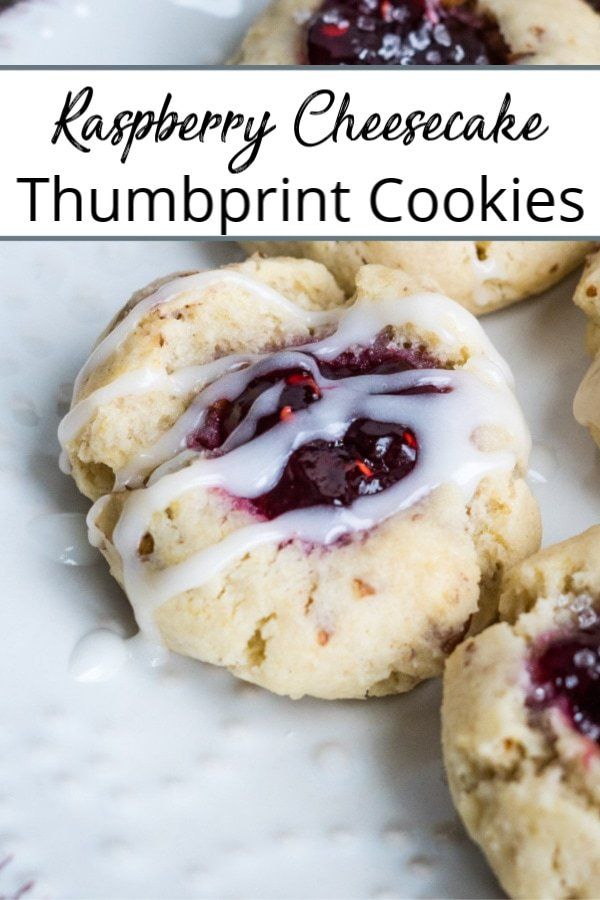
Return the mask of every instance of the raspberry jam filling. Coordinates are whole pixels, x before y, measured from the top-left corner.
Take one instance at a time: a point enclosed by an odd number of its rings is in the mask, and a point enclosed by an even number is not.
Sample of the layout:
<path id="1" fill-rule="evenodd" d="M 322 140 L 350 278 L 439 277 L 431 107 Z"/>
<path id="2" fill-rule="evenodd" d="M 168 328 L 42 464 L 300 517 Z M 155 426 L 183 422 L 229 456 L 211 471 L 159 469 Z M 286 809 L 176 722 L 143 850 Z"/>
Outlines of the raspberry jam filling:
<path id="1" fill-rule="evenodd" d="M 233 401 L 222 399 L 213 404 L 208 410 L 204 421 L 198 430 L 188 436 L 187 445 L 189 449 L 198 450 L 204 449 L 213 451 L 219 449 L 247 415 L 253 404 L 261 394 L 279 382 L 284 381 L 277 413 L 262 417 L 257 423 L 255 435 L 260 435 L 290 415 L 305 408 L 320 398 L 321 392 L 309 370 L 281 370 L 269 372 L 251 380 L 241 394 Z"/>
<path id="2" fill-rule="evenodd" d="M 573 634 L 553 638 L 535 655 L 530 664 L 530 672 L 534 690 L 529 702 L 532 709 L 542 711 L 551 707 L 558 708 L 576 730 L 600 746 L 600 624 L 596 624 L 590 628 Z"/>
<path id="3" fill-rule="evenodd" d="M 410 473 L 417 462 L 418 444 L 413 432 L 401 425 L 361 419 L 354 421 L 340 440 L 333 442 L 318 440 L 299 447 L 290 457 L 279 482 L 272 490 L 253 500 L 252 504 L 261 515 L 271 519 L 293 509 L 300 509 L 319 505 L 348 506 L 359 497 L 376 494 L 395 484 Z"/>
<path id="4" fill-rule="evenodd" d="M 415 348 L 411 346 L 400 347 L 393 343 L 393 329 L 384 329 L 370 346 L 347 349 L 331 360 L 318 360 L 320 370 L 324 376 L 330 379 L 351 377 L 361 375 L 378 375 L 425 368 L 439 368 L 439 362 L 422 348 Z"/>
<path id="5" fill-rule="evenodd" d="M 510 60 L 510 53 L 495 22 L 489 17 L 475 12 L 473 0 L 325 0 L 318 11 L 307 23 L 307 63 L 315 65 L 427 65 L 454 64 L 472 65 L 507 64 Z"/>
<path id="6" fill-rule="evenodd" d="M 419 449 L 417 437 L 412 430 L 401 424 L 359 418 L 350 422 L 344 436 L 334 441 L 314 440 L 299 447 L 290 455 L 279 481 L 270 491 L 249 501 L 252 508 L 262 516 L 271 519 L 291 510 L 321 505 L 348 506 L 359 497 L 379 493 L 407 476 L 416 465 Z M 260 395 L 277 384 L 282 384 L 276 411 L 257 419 L 254 435 L 260 435 L 322 399 L 322 390 L 310 371 L 299 368 L 270 371 L 251 380 L 237 398 L 220 400 L 210 406 L 201 425 L 187 439 L 188 449 L 217 451 L 245 418 Z M 439 363 L 424 351 L 394 346 L 384 332 L 369 347 L 347 350 L 330 360 L 314 359 L 322 376 L 330 380 L 366 375 L 383 375 L 417 369 L 439 368 Z M 425 385 L 408 389 L 402 393 L 445 393 L 448 388 Z"/>

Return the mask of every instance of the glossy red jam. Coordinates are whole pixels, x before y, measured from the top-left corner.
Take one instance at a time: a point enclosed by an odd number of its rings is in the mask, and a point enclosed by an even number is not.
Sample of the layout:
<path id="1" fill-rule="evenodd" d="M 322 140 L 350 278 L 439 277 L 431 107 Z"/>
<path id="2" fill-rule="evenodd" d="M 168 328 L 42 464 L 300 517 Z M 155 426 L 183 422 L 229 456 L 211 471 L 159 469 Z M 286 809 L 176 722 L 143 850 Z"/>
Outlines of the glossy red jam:
<path id="1" fill-rule="evenodd" d="M 217 450 L 245 417 L 258 396 L 279 381 L 284 380 L 285 385 L 281 395 L 279 415 L 299 411 L 320 398 L 320 392 L 309 371 L 287 369 L 268 372 L 250 381 L 242 393 L 233 402 L 224 398 L 211 406 L 200 428 L 188 436 L 187 447 L 196 450 Z M 439 363 L 423 350 L 410 347 L 398 347 L 391 342 L 387 333 L 383 332 L 369 347 L 348 349 L 335 358 L 327 361 L 319 360 L 318 365 L 323 376 L 331 380 L 361 375 L 386 374 L 424 368 L 439 368 Z M 278 422 L 278 417 L 270 416 L 259 421 L 256 433 L 261 434 Z M 431 387 L 427 386 L 410 392 L 431 391 Z"/>
<path id="2" fill-rule="evenodd" d="M 343 507 L 348 506 L 359 497 L 376 494 L 396 483 L 410 473 L 416 464 L 418 453 L 417 440 L 413 432 L 401 425 L 360 419 L 352 422 L 342 439 L 335 442 L 314 441 L 297 449 L 290 457 L 279 482 L 271 491 L 253 500 L 252 504 L 260 514 L 272 519 L 290 510 L 322 505 Z"/>
<path id="3" fill-rule="evenodd" d="M 327 361 L 319 360 L 319 367 L 323 375 L 328 379 L 343 378 L 366 374 L 387 374 L 396 372 L 427 368 L 439 368 L 439 362 L 422 348 L 409 347 L 400 347 L 391 342 L 391 336 L 384 331 L 378 337 L 369 347 L 351 348 L 343 352 L 336 358 Z"/>
<path id="4" fill-rule="evenodd" d="M 400 424 L 358 419 L 350 423 L 343 437 L 333 442 L 318 440 L 303 445 L 292 453 L 277 485 L 269 492 L 252 500 L 250 505 L 261 515 L 271 519 L 291 510 L 319 505 L 348 506 L 359 497 L 379 493 L 408 475 L 417 463 L 419 449 L 418 438 L 411 430 Z M 310 371 L 299 369 L 274 370 L 252 379 L 236 400 L 218 400 L 210 407 L 201 426 L 187 438 L 187 447 L 197 450 L 218 451 L 227 438 L 244 419 L 258 397 L 278 382 L 284 382 L 276 411 L 258 420 L 255 434 L 259 435 L 321 399 L 321 391 Z M 329 380 L 365 375 L 386 374 L 424 368 L 439 368 L 439 362 L 422 350 L 392 344 L 384 331 L 371 346 L 347 350 L 332 360 L 318 362 L 320 373 Z M 404 393 L 443 392 L 448 389 L 426 385 L 410 389 Z"/>
<path id="5" fill-rule="evenodd" d="M 475 65 L 508 64 L 510 54 L 497 26 L 489 17 L 476 13 L 472 0 L 370 0 L 325 0 L 318 11 L 309 21 L 306 34 L 307 62 L 314 65 Z"/>
<path id="6" fill-rule="evenodd" d="M 280 396 L 279 410 L 277 414 L 264 417 L 257 423 L 256 434 L 262 434 L 287 415 L 303 409 L 320 398 L 320 390 L 308 370 L 291 370 L 287 369 L 268 372 L 250 381 L 242 393 L 233 401 L 225 399 L 218 401 L 209 408 L 203 424 L 198 430 L 188 436 L 187 443 L 188 448 L 198 450 L 216 450 L 221 447 L 227 438 L 243 420 L 258 397 L 269 388 L 281 381 L 285 382 L 283 390 Z"/>
<path id="7" fill-rule="evenodd" d="M 553 707 L 559 709 L 577 731 L 600 745 L 600 623 L 590 628 L 568 635 L 555 637 L 541 648 L 531 661 L 530 670 L 533 689 L 530 706 L 538 711 Z"/>

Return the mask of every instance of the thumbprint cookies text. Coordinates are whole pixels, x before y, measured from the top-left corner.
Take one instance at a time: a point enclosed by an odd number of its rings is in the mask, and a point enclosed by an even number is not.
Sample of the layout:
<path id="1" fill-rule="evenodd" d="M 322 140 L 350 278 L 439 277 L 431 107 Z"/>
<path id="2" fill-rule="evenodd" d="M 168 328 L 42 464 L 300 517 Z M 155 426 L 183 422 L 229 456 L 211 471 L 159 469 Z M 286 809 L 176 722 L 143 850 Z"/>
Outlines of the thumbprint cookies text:
<path id="1" fill-rule="evenodd" d="M 570 103 L 556 116 L 560 96 L 554 105 L 533 88 L 535 74 L 481 72 L 452 82 L 456 73 L 387 73 L 378 90 L 365 90 L 371 83 L 349 71 L 265 71 L 228 68 L 220 72 L 157 72 L 79 73 L 79 85 L 72 73 L 62 73 L 61 88 L 42 110 L 44 155 L 16 154 L 12 182 L 21 224 L 63 235 L 130 236 L 274 238 L 518 237 L 583 237 L 581 222 L 588 228 L 587 194 L 593 194 L 589 176 L 563 159 L 573 141 L 563 125 L 576 119 Z M 492 78 L 482 90 L 472 80 Z M 432 89 L 432 79 L 441 77 L 445 83 Z"/>

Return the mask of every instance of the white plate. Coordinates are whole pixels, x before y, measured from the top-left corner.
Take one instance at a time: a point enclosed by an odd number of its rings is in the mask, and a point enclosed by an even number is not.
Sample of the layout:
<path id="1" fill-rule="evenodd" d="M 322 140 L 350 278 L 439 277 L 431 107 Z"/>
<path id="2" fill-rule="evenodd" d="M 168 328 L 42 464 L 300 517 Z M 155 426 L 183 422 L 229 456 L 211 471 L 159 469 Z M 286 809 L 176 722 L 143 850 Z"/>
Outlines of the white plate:
<path id="1" fill-rule="evenodd" d="M 33 65 L 210 65 L 224 62 L 234 49 L 257 12 L 266 5 L 267 0 L 19 0 L 16 6 L 0 15 L 0 64 Z"/>
<path id="2" fill-rule="evenodd" d="M 1 666 L 0 896 L 10 897 L 25 889 L 29 898 L 240 898 L 493 897 L 501 895 L 482 858 L 457 823 L 443 778 L 439 746 L 439 684 L 427 684 L 405 697 L 362 703 L 290 702 L 239 682 L 224 672 L 176 657 L 157 672 L 129 663 L 116 678 L 101 684 L 81 684 L 69 675 L 69 659 L 79 638 L 97 625 L 133 630 L 127 605 L 100 561 L 81 546 L 83 500 L 56 467 L 56 429 L 68 386 L 94 338 L 130 292 L 161 273 L 233 260 L 236 246 L 186 243 L 36 243 L 0 244 L 0 464 L 2 596 L 0 626 L 4 641 Z M 571 400 L 585 366 L 582 317 L 570 303 L 574 279 L 546 296 L 486 319 L 489 334 L 512 364 L 536 444 L 533 466 L 547 481 L 534 484 L 544 512 L 546 544 L 568 536 L 598 521 L 598 464 L 591 439 L 572 421 Z M 25 0 L 23 6 L 0 16 L 0 63 L 205 63 L 229 52 L 260 3 L 208 0 L 189 4 L 227 14 L 244 5 L 240 17 L 221 18 L 166 0 Z M 67 566 L 58 561 L 75 537 L 75 548 L 66 554 L 93 565 Z"/>

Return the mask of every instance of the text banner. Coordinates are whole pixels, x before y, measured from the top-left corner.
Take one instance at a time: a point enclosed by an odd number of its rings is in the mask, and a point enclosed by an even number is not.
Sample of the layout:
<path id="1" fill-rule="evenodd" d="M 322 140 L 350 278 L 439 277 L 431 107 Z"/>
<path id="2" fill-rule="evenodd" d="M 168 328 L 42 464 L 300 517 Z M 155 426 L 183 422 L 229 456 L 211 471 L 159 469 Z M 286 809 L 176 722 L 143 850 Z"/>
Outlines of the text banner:
<path id="1" fill-rule="evenodd" d="M 600 95 L 600 70 L 515 68 L 427 69 L 396 68 L 368 69 L 306 67 L 293 69 L 0 69 L 0 138 L 2 142 L 0 237 L 175 237 L 374 238 L 491 237 L 579 238 L 600 235 L 600 121 L 590 111 L 590 99 Z"/>

